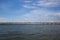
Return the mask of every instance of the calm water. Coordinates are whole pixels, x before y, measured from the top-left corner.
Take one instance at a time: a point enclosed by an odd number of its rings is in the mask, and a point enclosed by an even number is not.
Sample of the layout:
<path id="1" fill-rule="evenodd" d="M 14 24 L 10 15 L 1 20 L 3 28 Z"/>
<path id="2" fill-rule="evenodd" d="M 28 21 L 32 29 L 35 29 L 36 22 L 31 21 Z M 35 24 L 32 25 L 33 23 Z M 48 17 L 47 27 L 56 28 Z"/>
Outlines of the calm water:
<path id="1" fill-rule="evenodd" d="M 60 40 L 60 25 L 0 25 L 0 40 Z"/>

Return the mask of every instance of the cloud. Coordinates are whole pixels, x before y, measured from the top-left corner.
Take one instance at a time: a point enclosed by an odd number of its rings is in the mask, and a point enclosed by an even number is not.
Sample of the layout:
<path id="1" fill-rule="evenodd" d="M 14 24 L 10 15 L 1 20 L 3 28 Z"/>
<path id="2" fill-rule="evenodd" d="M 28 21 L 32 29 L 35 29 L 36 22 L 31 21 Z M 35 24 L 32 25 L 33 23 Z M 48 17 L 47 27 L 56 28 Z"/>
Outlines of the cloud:
<path id="1" fill-rule="evenodd" d="M 28 13 L 20 17 L 20 19 L 22 19 L 24 21 L 36 22 L 41 21 L 46 21 L 53 20 L 51 19 L 53 18 L 49 19 L 50 17 L 44 16 L 49 13 L 47 11 L 39 10 L 33 10 Z"/>
<path id="2" fill-rule="evenodd" d="M 49 15 L 51 17 L 52 16 L 56 17 L 60 17 L 60 12 L 53 12 L 55 13 L 51 13 L 44 15 L 48 17 Z"/>
<path id="3" fill-rule="evenodd" d="M 60 20 L 59 18 L 60 16 L 60 12 L 53 12 L 46 10 L 48 11 L 46 11 L 39 9 L 37 10 L 33 10 L 29 12 L 24 15 L 23 14 L 20 18 L 20 20 L 28 22 L 28 21 L 33 22 L 39 22 L 42 21 L 40 22 L 49 21 L 56 21 Z"/>
<path id="4" fill-rule="evenodd" d="M 55 7 L 60 5 L 60 4 L 59 0 L 51 0 L 45 1 L 47 0 L 44 0 L 36 2 L 39 3 L 36 5 L 40 6 L 49 7 Z"/>
<path id="5" fill-rule="evenodd" d="M 30 1 L 25 1 L 26 6 L 23 6 L 27 8 L 32 8 L 37 7 L 35 8 L 44 7 L 56 7 L 60 6 L 60 0 L 39 0 L 35 1 L 32 3 L 31 4 L 32 0 L 28 0 Z M 28 6 L 27 7 L 27 5 L 28 5 Z"/>
<path id="6" fill-rule="evenodd" d="M 0 17 L 0 22 L 7 22 L 7 19 L 4 17 Z"/>
<path id="7" fill-rule="evenodd" d="M 15 18 L 11 19 L 4 17 L 0 17 L 0 23 L 3 22 L 23 22 L 25 21 Z"/>
<path id="8" fill-rule="evenodd" d="M 38 9 L 36 10 L 32 10 L 29 12 L 23 15 L 19 16 L 19 18 L 17 17 L 12 19 L 11 17 L 11 19 L 3 17 L 0 17 L 0 22 L 40 22 L 41 20 L 41 22 L 54 21 L 59 21 L 60 19 L 59 20 L 60 14 L 60 12 L 56 12 L 46 11 L 47 10 L 43 11 L 42 9 Z"/>
<path id="9" fill-rule="evenodd" d="M 27 5 L 23 5 L 23 7 L 28 8 L 37 8 L 35 6 Z"/>

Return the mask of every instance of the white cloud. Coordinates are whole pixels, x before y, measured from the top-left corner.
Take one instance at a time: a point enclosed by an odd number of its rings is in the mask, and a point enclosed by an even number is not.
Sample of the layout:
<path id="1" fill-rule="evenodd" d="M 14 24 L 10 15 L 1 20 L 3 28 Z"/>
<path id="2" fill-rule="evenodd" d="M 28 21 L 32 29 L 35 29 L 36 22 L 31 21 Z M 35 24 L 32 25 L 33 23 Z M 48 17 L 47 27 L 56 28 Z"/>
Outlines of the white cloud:
<path id="1" fill-rule="evenodd" d="M 58 21 L 57 18 L 58 17 L 60 17 L 60 12 L 53 12 L 49 11 L 37 10 L 33 10 L 28 13 L 26 13 L 26 14 L 21 16 L 20 19 L 27 22 L 28 21 L 34 22 L 45 21 Z"/>
<path id="2" fill-rule="evenodd" d="M 38 14 L 41 14 L 37 11 L 39 10 L 34 10 L 30 12 L 22 16 L 21 15 L 21 19 L 23 19 L 25 21 L 37 21 L 38 19 Z"/>
<path id="3" fill-rule="evenodd" d="M 38 8 L 39 6 L 42 7 L 40 6 L 45 7 L 55 7 L 60 6 L 60 0 L 36 0 L 38 1 L 34 2 L 31 4 L 29 3 L 33 0 L 28 0 L 30 1 L 26 1 L 25 4 L 30 6 L 27 7 L 27 6 L 24 7 L 29 8 L 37 7 Z"/>
<path id="4" fill-rule="evenodd" d="M 49 7 L 55 7 L 60 5 L 60 2 L 55 0 L 56 1 L 52 1 L 50 0 L 46 1 L 42 0 L 44 1 L 40 1 L 36 2 L 39 4 L 36 5 L 40 6 Z"/>
<path id="5" fill-rule="evenodd" d="M 41 22 L 48 21 L 58 21 L 57 18 L 58 17 L 60 17 L 60 12 L 51 12 L 40 10 L 34 10 L 30 11 L 30 12 L 23 15 L 18 18 L 18 17 L 11 19 L 6 18 L 4 17 L 0 17 L 0 22 L 36 22 L 43 21 Z"/>
<path id="6" fill-rule="evenodd" d="M 23 5 L 23 7 L 28 8 L 37 8 L 35 6 L 25 5 Z"/>
<path id="7" fill-rule="evenodd" d="M 7 19 L 4 17 L 0 17 L 0 22 L 7 22 Z"/>
<path id="8" fill-rule="evenodd" d="M 47 16 L 52 16 L 56 17 L 60 16 L 60 12 L 53 12 L 55 13 L 51 13 L 44 15 L 46 16 L 49 17 Z"/>
<path id="9" fill-rule="evenodd" d="M 44 13 L 45 13 L 45 11 L 39 10 L 32 10 L 32 11 L 20 17 L 22 18 L 19 18 L 25 21 L 35 22 L 36 21 L 45 21 L 45 18 L 47 18 Z"/>

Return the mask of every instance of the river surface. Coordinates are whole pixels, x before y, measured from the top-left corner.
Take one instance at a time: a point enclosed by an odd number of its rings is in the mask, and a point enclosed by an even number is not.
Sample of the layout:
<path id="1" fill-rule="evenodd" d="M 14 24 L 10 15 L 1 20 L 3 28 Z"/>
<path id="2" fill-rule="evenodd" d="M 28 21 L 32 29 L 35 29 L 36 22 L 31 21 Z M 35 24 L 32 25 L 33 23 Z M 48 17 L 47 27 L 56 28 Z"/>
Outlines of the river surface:
<path id="1" fill-rule="evenodd" d="M 0 25 L 0 40 L 60 40 L 60 25 Z"/>

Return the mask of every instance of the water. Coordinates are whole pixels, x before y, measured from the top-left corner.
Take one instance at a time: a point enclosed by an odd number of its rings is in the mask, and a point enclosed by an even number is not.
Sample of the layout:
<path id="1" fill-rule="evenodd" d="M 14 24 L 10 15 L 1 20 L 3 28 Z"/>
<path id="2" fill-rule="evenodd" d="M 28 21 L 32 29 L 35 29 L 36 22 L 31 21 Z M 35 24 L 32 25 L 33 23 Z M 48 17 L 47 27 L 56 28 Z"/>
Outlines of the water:
<path id="1" fill-rule="evenodd" d="M 60 40 L 60 25 L 0 25 L 0 40 Z"/>

